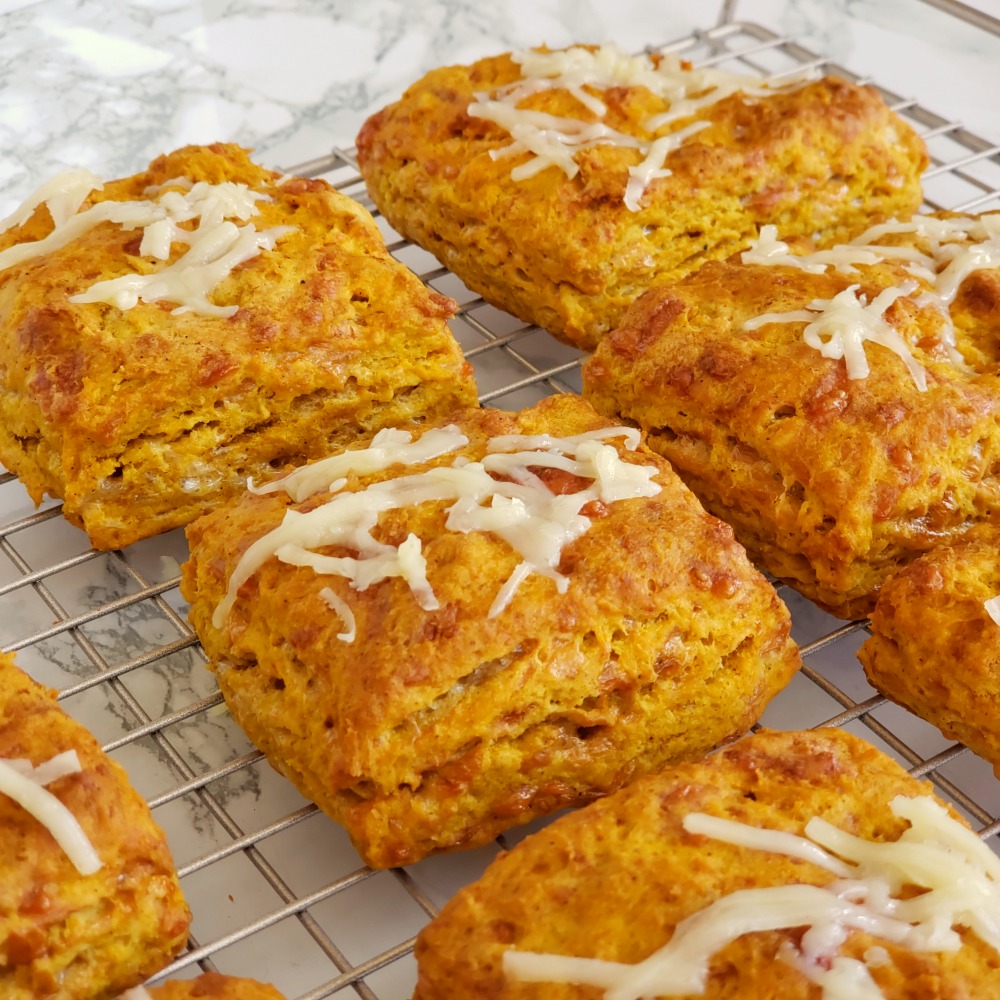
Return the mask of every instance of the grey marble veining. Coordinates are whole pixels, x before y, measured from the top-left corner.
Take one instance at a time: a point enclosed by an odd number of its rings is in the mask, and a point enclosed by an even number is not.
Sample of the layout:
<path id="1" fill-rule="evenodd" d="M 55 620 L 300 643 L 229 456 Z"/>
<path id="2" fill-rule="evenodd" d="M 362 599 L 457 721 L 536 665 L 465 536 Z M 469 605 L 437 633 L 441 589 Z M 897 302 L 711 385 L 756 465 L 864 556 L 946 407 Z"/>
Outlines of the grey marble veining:
<path id="1" fill-rule="evenodd" d="M 722 4 L 612 0 L 477 3 L 473 0 L 338 2 L 311 0 L 283 3 L 252 0 L 191 4 L 159 2 L 113 4 L 105 0 L 41 0 L 2 15 L 0 53 L 0 215 L 60 167 L 82 164 L 107 177 L 129 174 L 158 153 L 184 143 L 232 140 L 254 147 L 270 164 L 287 166 L 322 154 L 334 144 L 350 145 L 364 118 L 432 66 L 537 44 L 562 45 L 577 41 L 614 41 L 629 51 L 667 41 L 716 24 Z M 974 81 L 992 78 L 1000 43 L 913 0 L 744 0 L 735 4 L 736 17 L 776 27 L 839 62 L 932 103 L 939 95 L 943 113 L 975 112 L 970 123 L 1000 138 L 1000 121 L 992 94 Z M 933 75 L 919 70 L 926 66 L 940 67 Z"/>

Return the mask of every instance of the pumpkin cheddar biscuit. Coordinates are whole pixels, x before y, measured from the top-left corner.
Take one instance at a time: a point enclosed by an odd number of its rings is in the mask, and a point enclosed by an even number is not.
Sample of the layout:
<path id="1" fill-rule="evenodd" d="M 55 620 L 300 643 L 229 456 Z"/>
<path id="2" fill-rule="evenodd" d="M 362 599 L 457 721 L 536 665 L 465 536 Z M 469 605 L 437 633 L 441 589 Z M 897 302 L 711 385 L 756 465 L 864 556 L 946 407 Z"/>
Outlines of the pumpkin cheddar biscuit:
<path id="1" fill-rule="evenodd" d="M 956 814 L 933 796 L 930 784 L 913 778 L 870 744 L 840 729 L 801 732 L 760 731 L 701 761 L 671 767 L 545 827 L 493 861 L 480 880 L 460 890 L 417 938 L 418 982 L 413 1000 L 488 997 L 492 1000 L 587 1000 L 673 997 L 738 1000 L 778 997 L 799 1000 L 846 994 L 890 1000 L 996 1000 L 1000 995 L 1000 862 Z"/>
<path id="2" fill-rule="evenodd" d="M 856 618 L 870 614 L 884 580 L 912 560 L 995 515 L 1000 503 L 1000 214 L 969 216 L 944 214 L 877 225 L 844 244 L 821 250 L 803 241 L 784 241 L 767 228 L 749 249 L 727 261 L 711 262 L 680 281 L 657 285 L 642 297 L 583 367 L 584 394 L 601 413 L 640 426 L 650 447 L 669 461 L 708 509 L 731 524 L 754 562 L 839 617 Z"/>
<path id="3" fill-rule="evenodd" d="M 384 425 L 421 420 L 476 401 L 475 384 L 447 324 L 456 304 L 430 291 L 388 254 L 370 214 L 322 180 L 280 176 L 253 163 L 241 147 L 221 145 L 184 148 L 160 157 L 135 176 L 103 184 L 85 171 L 71 172 L 45 186 L 0 237 L 0 462 L 20 477 L 36 503 L 47 493 L 62 498 L 64 516 L 87 532 L 96 548 L 113 548 L 183 524 L 285 464 L 298 464 Z"/>
<path id="4" fill-rule="evenodd" d="M 956 539 L 940 545 L 894 574 L 883 586 L 871 618 L 872 635 L 857 652 L 869 680 L 881 693 L 937 727 L 949 738 L 962 741 L 991 764 L 995 772 L 1000 770 L 1000 518 L 977 525 Z"/>
<path id="5" fill-rule="evenodd" d="M 727 526 L 705 513 L 664 462 L 638 445 L 638 433 L 603 421 L 579 396 L 553 396 L 518 414 L 489 409 L 457 411 L 445 424 L 386 434 L 307 466 L 203 517 L 188 528 L 192 556 L 182 569 L 182 592 L 232 715 L 276 767 L 347 830 L 366 862 L 378 868 L 408 863 L 434 852 L 480 845 L 513 825 L 604 794 L 669 761 L 694 757 L 745 732 L 800 665 L 786 610 L 769 583 L 751 567 Z"/>
<path id="6" fill-rule="evenodd" d="M 564 50 L 509 53 L 431 71 L 364 124 L 357 138 L 358 163 L 376 206 L 401 234 L 428 250 L 486 300 L 578 347 L 590 349 L 619 322 L 629 304 L 655 281 L 679 278 L 705 261 L 725 257 L 747 245 L 762 224 L 776 223 L 783 233 L 836 241 L 880 219 L 911 214 L 921 206 L 920 176 L 928 161 L 922 141 L 873 89 L 834 78 L 768 81 L 711 69 L 695 69 L 670 53 L 630 57 L 612 47 L 574 46 Z"/>
<path id="7" fill-rule="evenodd" d="M 110 1000 L 163 968 L 185 945 L 190 917 L 164 836 L 120 766 L 105 755 L 89 732 L 59 708 L 53 693 L 37 684 L 15 666 L 12 657 L 0 655 L 0 878 L 0 994 L 7 1000 Z"/>

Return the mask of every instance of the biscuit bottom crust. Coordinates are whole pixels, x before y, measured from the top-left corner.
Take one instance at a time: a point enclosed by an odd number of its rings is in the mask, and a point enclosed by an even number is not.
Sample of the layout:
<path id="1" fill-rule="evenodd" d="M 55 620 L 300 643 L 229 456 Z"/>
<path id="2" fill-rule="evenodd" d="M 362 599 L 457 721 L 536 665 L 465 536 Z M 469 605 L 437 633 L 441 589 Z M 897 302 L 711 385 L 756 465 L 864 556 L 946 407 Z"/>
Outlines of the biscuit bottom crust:
<path id="1" fill-rule="evenodd" d="M 207 972 L 191 980 L 172 980 L 161 985 L 148 988 L 148 992 L 154 1000 L 233 1000 L 284 1000 L 283 996 L 273 986 L 249 979 L 224 975 L 212 972 Z"/>

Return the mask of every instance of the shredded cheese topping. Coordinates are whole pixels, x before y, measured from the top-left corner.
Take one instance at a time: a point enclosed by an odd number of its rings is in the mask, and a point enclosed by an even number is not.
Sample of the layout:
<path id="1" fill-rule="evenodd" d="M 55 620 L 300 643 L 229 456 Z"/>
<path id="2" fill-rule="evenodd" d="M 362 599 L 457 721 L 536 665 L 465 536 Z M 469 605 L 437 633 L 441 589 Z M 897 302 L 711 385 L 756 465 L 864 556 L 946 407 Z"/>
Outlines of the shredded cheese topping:
<path id="1" fill-rule="evenodd" d="M 1000 595 L 984 601 L 984 607 L 987 613 L 996 624 L 1000 627 Z"/>
<path id="2" fill-rule="evenodd" d="M 889 348 L 902 359 L 919 391 L 926 391 L 926 373 L 913 357 L 906 342 L 884 317 L 885 312 L 896 300 L 912 291 L 914 286 L 901 288 L 891 287 L 883 290 L 870 304 L 864 294 L 858 292 L 859 284 L 848 287 L 830 299 L 815 299 L 803 310 L 794 310 L 784 313 L 767 313 L 746 322 L 743 329 L 752 330 L 768 323 L 785 322 L 806 322 L 803 337 L 806 343 L 828 358 L 845 360 L 849 379 L 866 378 L 870 371 L 864 344 L 869 341 Z"/>
<path id="3" fill-rule="evenodd" d="M 490 154 L 495 158 L 525 153 L 530 157 L 511 171 L 513 180 L 523 180 L 555 165 L 571 178 L 577 175 L 576 152 L 598 145 L 612 145 L 639 150 L 643 159 L 630 169 L 624 202 L 631 211 L 636 211 L 651 180 L 670 175 L 665 159 L 675 149 L 711 123 L 702 120 L 662 136 L 657 133 L 739 91 L 749 96 L 765 96 L 799 81 L 764 79 L 709 68 L 687 69 L 676 55 L 663 54 L 658 62 L 649 55 L 629 56 L 610 44 L 592 50 L 578 46 L 554 52 L 530 51 L 513 54 L 512 59 L 521 67 L 522 79 L 493 93 L 479 94 L 467 109 L 469 115 L 491 121 L 512 135 L 511 144 Z M 606 124 L 607 105 L 594 92 L 622 86 L 642 86 L 669 103 L 669 109 L 643 123 L 645 138 L 620 132 Z M 583 118 L 560 116 L 520 107 L 522 102 L 536 93 L 558 89 L 568 91 L 591 117 Z"/>
<path id="4" fill-rule="evenodd" d="M 139 252 L 142 257 L 167 262 L 176 243 L 188 248 L 178 259 L 148 274 L 131 273 L 96 283 L 84 291 L 68 298 L 75 303 L 103 302 L 125 311 L 140 302 L 177 302 L 171 314 L 192 313 L 229 318 L 239 309 L 235 304 L 219 306 L 208 299 L 213 290 L 238 265 L 273 247 L 295 227 L 277 226 L 260 232 L 248 220 L 258 212 L 256 202 L 270 200 L 268 196 L 235 182 L 208 183 L 179 178 L 146 189 L 147 198 L 126 202 L 102 201 L 81 212 L 79 208 L 91 190 L 102 185 L 90 173 L 70 172 L 46 184 L 10 217 L 13 225 L 25 221 L 39 204 L 46 203 L 55 224 L 53 231 L 40 240 L 15 244 L 0 253 L 0 271 L 64 247 L 97 225 L 110 222 L 127 230 L 143 229 Z M 195 222 L 193 230 L 183 224 Z M 239 227 L 231 219 L 246 223 Z"/>
<path id="5" fill-rule="evenodd" d="M 806 322 L 805 341 L 829 358 L 846 357 L 849 378 L 865 378 L 869 372 L 862 342 L 869 340 L 890 348 L 904 361 L 920 391 L 926 391 L 926 375 L 903 340 L 873 307 L 888 293 L 886 307 L 901 296 L 908 296 L 919 306 L 931 306 L 945 319 L 944 343 L 953 364 L 965 367 L 955 345 L 955 334 L 948 311 L 964 279 L 975 270 L 1000 268 L 1000 212 L 977 217 L 962 216 L 942 219 L 920 215 L 906 222 L 894 221 L 873 226 L 849 243 L 806 254 L 795 254 L 778 236 L 776 225 L 761 226 L 759 237 L 740 257 L 744 264 L 792 267 L 813 274 L 824 273 L 829 267 L 843 274 L 856 274 L 860 268 L 892 260 L 904 262 L 916 281 L 887 289 L 869 306 L 862 296 L 853 301 L 847 293 L 859 287 L 855 285 L 829 300 L 817 300 L 807 308 L 814 311 L 822 304 L 819 318 L 801 309 L 783 314 L 772 313 L 746 321 L 743 329 L 752 330 L 770 321 Z M 910 233 L 927 244 L 928 250 L 881 243 L 887 236 Z M 929 287 L 916 296 L 921 281 Z M 825 342 L 820 334 L 830 337 Z"/>
<path id="6" fill-rule="evenodd" d="M 57 797 L 47 790 L 44 786 L 64 776 L 82 771 L 75 749 L 60 754 L 34 767 L 29 761 L 14 759 L 0 759 L 0 791 L 16 802 L 46 827 L 81 875 L 91 875 L 103 866 L 100 858 L 74 815 Z"/>
<path id="7" fill-rule="evenodd" d="M 27 221 L 38 207 L 44 204 L 48 210 L 56 227 L 63 225 L 69 218 L 75 214 L 92 191 L 101 189 L 103 185 L 99 178 L 88 170 L 80 168 L 62 172 L 39 187 L 10 215 L 0 221 L 0 234 Z"/>
<path id="8" fill-rule="evenodd" d="M 712 954 L 744 934 L 807 927 L 798 946 L 786 940 L 777 955 L 821 988 L 823 1000 L 882 1000 L 883 995 L 868 970 L 892 960 L 883 947 L 867 949 L 863 962 L 838 953 L 852 930 L 861 930 L 916 953 L 955 952 L 963 946 L 956 928 L 966 928 L 1000 952 L 1000 859 L 970 830 L 929 797 L 895 797 L 889 805 L 893 814 L 911 823 L 896 842 L 871 842 L 850 834 L 817 817 L 806 824 L 805 837 L 755 827 L 695 812 L 682 820 L 686 830 L 751 849 L 783 854 L 815 864 L 836 876 L 826 887 L 798 884 L 735 891 L 679 922 L 667 944 L 637 964 L 509 950 L 503 956 L 504 973 L 519 981 L 586 984 L 605 989 L 605 1000 L 639 1000 L 644 997 L 704 994 Z M 926 891 L 902 899 L 903 887 L 916 887 Z"/>
<path id="9" fill-rule="evenodd" d="M 324 490 L 335 492 L 344 486 L 348 475 L 367 475 L 384 470 L 394 464 L 411 465 L 431 460 L 455 451 L 468 443 L 468 438 L 452 424 L 442 428 L 431 428 L 414 442 L 410 432 L 394 428 L 385 428 L 377 432 L 367 448 L 347 451 L 299 468 L 279 479 L 259 487 L 248 484 L 250 491 L 258 495 L 282 491 L 298 503 Z"/>
<path id="10" fill-rule="evenodd" d="M 454 425 L 426 432 L 416 443 L 408 431 L 380 431 L 369 448 L 350 451 L 296 471 L 257 492 L 283 490 L 298 501 L 325 490 L 334 494 L 327 502 L 307 512 L 287 509 L 281 524 L 250 545 L 231 574 L 226 595 L 215 610 L 212 624 L 221 629 L 237 598 L 240 587 L 270 558 L 348 579 L 352 588 L 361 591 L 389 577 L 402 577 L 422 609 L 433 610 L 440 606 L 427 578 L 421 540 L 411 533 L 399 546 L 379 542 L 372 534 L 381 512 L 437 501 L 449 501 L 445 529 L 461 533 L 489 531 L 507 542 L 522 559 L 495 598 L 488 615 L 493 618 L 506 608 L 522 581 L 534 573 L 550 578 L 562 594 L 570 581 L 557 570 L 563 548 L 588 530 L 592 519 L 581 511 L 595 499 L 607 505 L 623 499 L 654 496 L 661 488 L 653 479 L 657 468 L 624 462 L 605 438 L 624 438 L 627 449 L 634 450 L 639 440 L 638 431 L 625 427 L 605 428 L 570 437 L 506 435 L 492 438 L 481 462 L 457 456 L 448 464 L 374 483 L 358 491 L 343 491 L 348 475 L 381 470 L 395 464 L 410 465 L 453 453 L 469 441 Z M 542 467 L 557 469 L 591 481 L 591 485 L 571 494 L 554 495 L 533 470 Z M 342 641 L 353 641 L 356 626 L 350 612 L 327 587 L 320 595 L 347 623 Z M 328 556 L 313 550 L 335 544 L 356 551 L 356 556 Z"/>

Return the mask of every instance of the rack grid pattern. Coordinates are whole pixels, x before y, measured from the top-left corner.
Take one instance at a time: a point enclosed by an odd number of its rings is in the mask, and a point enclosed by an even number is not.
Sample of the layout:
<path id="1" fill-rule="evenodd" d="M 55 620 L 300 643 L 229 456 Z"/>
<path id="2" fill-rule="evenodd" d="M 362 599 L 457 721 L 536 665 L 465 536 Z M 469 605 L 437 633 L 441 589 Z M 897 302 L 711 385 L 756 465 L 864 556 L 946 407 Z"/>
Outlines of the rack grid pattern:
<path id="1" fill-rule="evenodd" d="M 58 689 L 63 706 L 92 730 L 108 752 L 123 764 L 167 832 L 195 919 L 189 948 L 164 974 L 188 977 L 206 968 L 273 981 L 290 999 L 315 1000 L 336 995 L 388 1000 L 409 996 L 415 979 L 413 936 L 459 886 L 477 877 L 492 857 L 540 824 L 511 832 L 490 848 L 426 861 L 405 870 L 375 873 L 361 866 L 344 833 L 275 774 L 230 720 L 186 617 L 177 577 L 187 549 L 179 531 L 106 554 L 90 549 L 84 535 L 62 520 L 57 502 L 35 510 L 15 477 L 0 472 L 0 645 L 37 679 Z M 985 762 L 882 698 L 869 687 L 853 654 L 866 635 L 865 622 L 845 623 L 832 618 L 784 587 L 805 669 L 771 705 L 762 722 L 775 728 L 842 725 L 863 735 L 936 785 L 988 839 L 1000 832 L 1000 785 Z M 476 373 L 483 403 L 515 410 L 553 392 L 579 391 L 580 353 L 484 303 L 426 253 L 401 239 L 380 221 L 391 251 L 432 287 L 461 303 L 452 327 Z M 924 182 L 928 209 L 1000 210 L 1000 149 L 909 99 L 882 91 L 887 101 L 925 137 L 933 160 Z M 858 77 L 757 24 L 724 24 L 666 47 L 699 64 L 764 75 L 814 70 Z M 324 178 L 372 209 L 350 151 L 338 149 L 293 171 Z"/>

